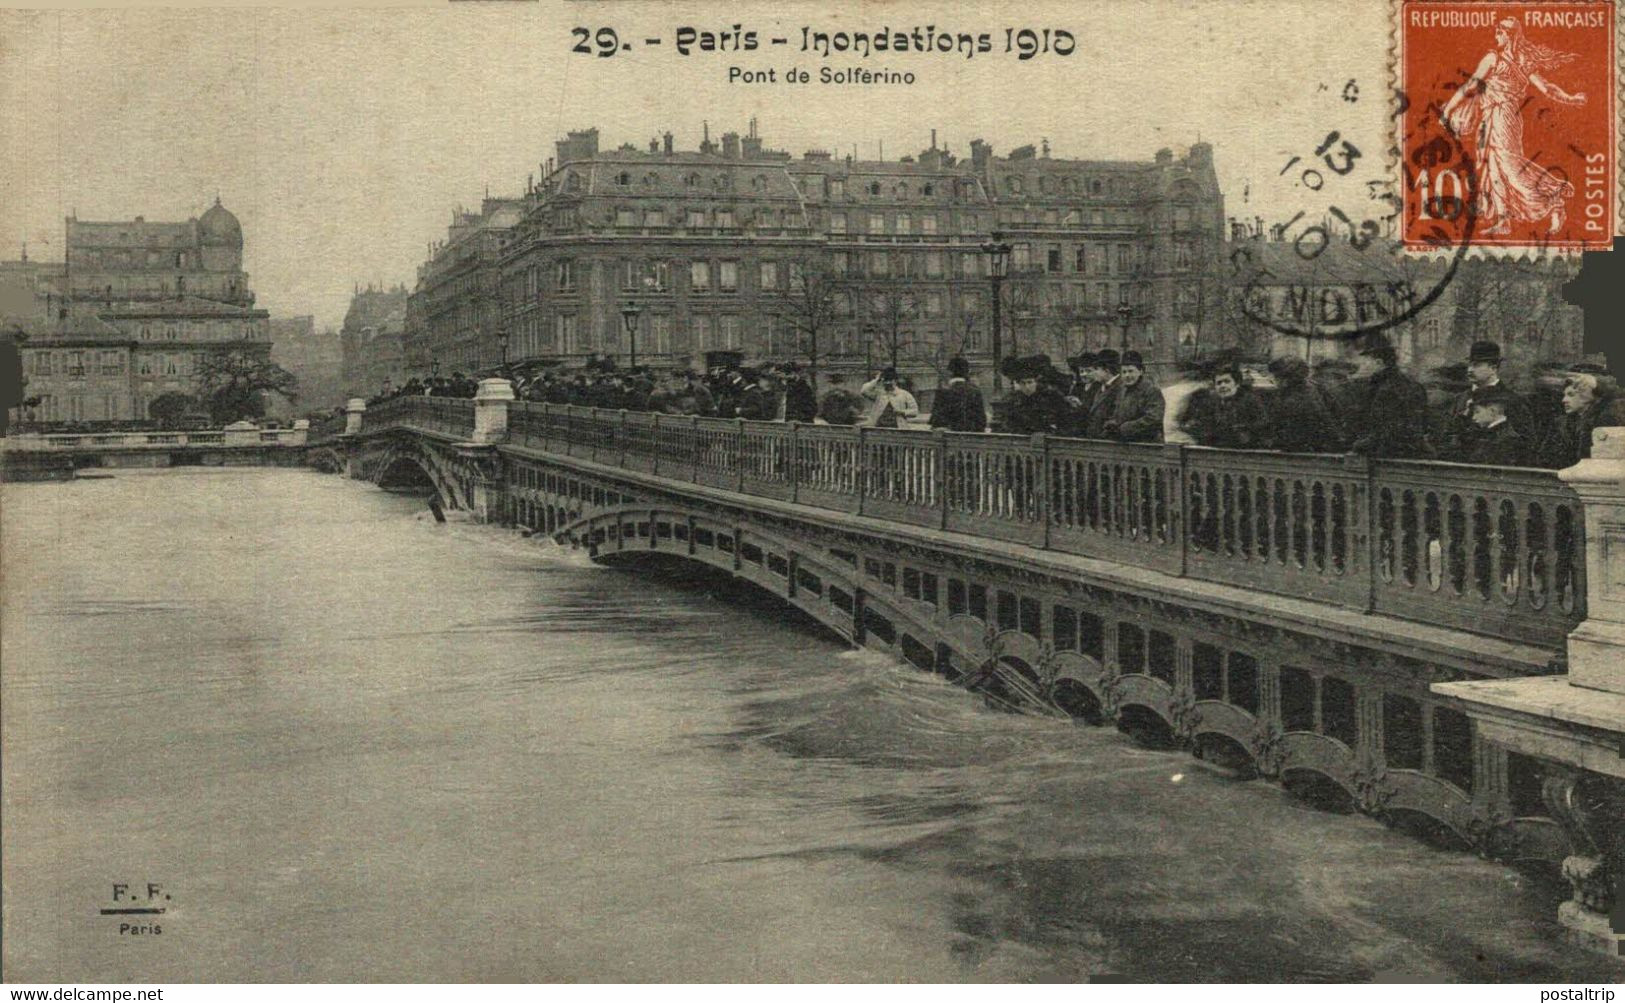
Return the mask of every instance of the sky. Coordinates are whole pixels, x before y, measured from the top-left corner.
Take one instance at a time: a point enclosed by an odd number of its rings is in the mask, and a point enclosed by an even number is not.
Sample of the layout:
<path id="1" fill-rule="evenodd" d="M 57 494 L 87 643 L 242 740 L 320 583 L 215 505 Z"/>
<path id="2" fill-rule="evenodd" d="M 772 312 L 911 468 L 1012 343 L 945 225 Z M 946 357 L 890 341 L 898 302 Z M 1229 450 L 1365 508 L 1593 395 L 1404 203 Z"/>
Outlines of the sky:
<path id="1" fill-rule="evenodd" d="M 1332 128 L 1370 152 L 1357 178 L 1383 176 L 1389 27 L 1386 2 L 1105 0 L 1091 4 L 734 4 L 703 7 L 635 0 L 599 5 L 542 3 L 465 4 L 413 9 L 348 8 L 0 11 L 0 258 L 60 259 L 64 218 L 182 220 L 203 213 L 217 196 L 244 224 L 246 268 L 260 305 L 278 316 L 314 313 L 319 326 L 339 326 L 355 284 L 412 284 L 430 242 L 442 238 L 457 206 L 475 208 L 483 194 L 517 194 L 567 130 L 599 126 L 602 146 L 639 145 L 670 129 L 679 149 L 694 149 L 706 121 L 714 138 L 757 117 L 766 146 L 798 154 L 811 148 L 893 159 L 938 143 L 967 158 L 971 138 L 985 138 L 1000 153 L 1048 138 L 1055 157 L 1149 160 L 1159 148 L 1211 142 L 1229 215 L 1283 221 L 1301 209 L 1326 211 L 1283 165 L 1312 151 Z M 896 54 L 824 59 L 798 51 L 801 28 L 854 31 L 929 24 L 951 31 L 988 32 L 1002 50 L 1005 27 L 1063 28 L 1078 41 L 1071 56 Z M 826 66 L 912 71 L 915 85 L 883 87 L 728 83 L 728 70 Z M 722 31 L 737 24 L 760 33 L 757 51 L 677 53 L 672 44 L 678 25 Z M 608 58 L 572 53 L 575 25 L 613 27 L 635 47 Z M 764 43 L 775 34 L 792 38 L 783 49 Z M 652 34 L 665 39 L 659 49 L 640 45 Z"/>

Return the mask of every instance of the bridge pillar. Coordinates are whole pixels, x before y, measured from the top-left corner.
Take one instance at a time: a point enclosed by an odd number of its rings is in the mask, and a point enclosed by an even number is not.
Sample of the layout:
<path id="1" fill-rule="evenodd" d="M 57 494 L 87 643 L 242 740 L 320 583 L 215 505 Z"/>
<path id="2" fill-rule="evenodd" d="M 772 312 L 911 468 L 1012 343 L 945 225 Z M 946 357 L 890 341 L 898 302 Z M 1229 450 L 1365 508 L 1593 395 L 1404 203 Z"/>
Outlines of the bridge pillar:
<path id="1" fill-rule="evenodd" d="M 362 426 L 363 416 L 367 408 L 365 400 L 361 398 L 350 398 L 344 408 L 346 419 L 344 434 L 353 435 L 360 433 Z"/>
<path id="2" fill-rule="evenodd" d="M 507 437 L 509 403 L 515 400 L 512 382 L 506 379 L 493 377 L 481 380 L 475 396 L 475 424 L 472 441 L 481 444 L 504 442 Z"/>
<path id="3" fill-rule="evenodd" d="M 1574 941 L 1625 961 L 1625 903 L 1615 899 L 1625 872 L 1625 657 L 1625 427 L 1594 429 L 1592 456 L 1558 474 L 1573 487 L 1583 503 L 1586 547 L 1587 617 L 1567 638 L 1568 673 L 1559 675 L 1435 684 L 1432 691 L 1461 701 L 1483 740 L 1541 761 L 1544 766 L 1543 797 L 1553 818 L 1563 826 L 1574 850 L 1561 869 L 1573 888 L 1573 898 L 1559 907 L 1559 919 Z"/>

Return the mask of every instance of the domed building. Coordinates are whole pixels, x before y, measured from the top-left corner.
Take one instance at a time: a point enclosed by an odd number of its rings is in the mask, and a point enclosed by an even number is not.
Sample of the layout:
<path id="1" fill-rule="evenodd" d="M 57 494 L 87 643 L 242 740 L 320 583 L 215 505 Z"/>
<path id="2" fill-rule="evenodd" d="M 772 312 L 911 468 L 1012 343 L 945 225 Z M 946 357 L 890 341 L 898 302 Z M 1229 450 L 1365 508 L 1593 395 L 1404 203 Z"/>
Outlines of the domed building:
<path id="1" fill-rule="evenodd" d="M 36 419 L 45 422 L 121 422 L 146 419 L 148 404 L 166 393 L 192 393 L 198 358 L 223 346 L 270 353 L 269 313 L 257 308 L 243 265 L 244 234 L 238 218 L 217 199 L 202 215 L 182 222 L 147 221 L 142 217 L 117 221 L 83 221 L 71 215 L 65 222 L 67 261 L 53 279 L 45 313 L 30 328 L 25 358 L 31 391 L 43 398 Z"/>
<path id="2" fill-rule="evenodd" d="M 198 219 L 198 229 L 201 248 L 200 254 L 202 266 L 205 270 L 219 272 L 241 272 L 243 237 L 240 224 L 235 215 L 225 208 L 217 196 L 215 204 Z"/>

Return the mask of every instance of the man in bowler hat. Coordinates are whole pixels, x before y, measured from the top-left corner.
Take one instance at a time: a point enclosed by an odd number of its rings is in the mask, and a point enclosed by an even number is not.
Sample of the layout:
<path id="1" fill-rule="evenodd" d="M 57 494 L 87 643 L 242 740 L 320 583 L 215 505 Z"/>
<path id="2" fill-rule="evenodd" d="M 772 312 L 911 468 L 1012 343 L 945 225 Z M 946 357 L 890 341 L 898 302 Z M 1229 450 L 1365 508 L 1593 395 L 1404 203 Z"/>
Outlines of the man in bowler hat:
<path id="1" fill-rule="evenodd" d="M 1475 402 L 1484 392 L 1497 388 L 1506 393 L 1498 394 L 1505 409 L 1505 417 L 1519 436 L 1528 441 L 1533 433 L 1530 410 L 1522 399 L 1499 380 L 1502 357 L 1499 345 L 1492 341 L 1476 341 L 1470 346 L 1466 369 L 1466 375 L 1470 384 L 1467 389 L 1459 393 L 1452 402 L 1446 434 L 1447 439 L 1446 452 L 1458 456 L 1466 441 L 1477 438 L 1476 427 L 1472 412 Z"/>

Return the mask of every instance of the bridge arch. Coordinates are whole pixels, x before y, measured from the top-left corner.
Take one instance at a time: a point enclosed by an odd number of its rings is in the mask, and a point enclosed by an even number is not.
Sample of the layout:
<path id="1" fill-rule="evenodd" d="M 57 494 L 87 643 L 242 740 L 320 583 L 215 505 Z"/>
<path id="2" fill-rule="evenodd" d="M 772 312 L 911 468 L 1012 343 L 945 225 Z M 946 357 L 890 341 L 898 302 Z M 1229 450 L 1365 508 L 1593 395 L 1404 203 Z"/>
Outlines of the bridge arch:
<path id="1" fill-rule="evenodd" d="M 847 641 L 887 651 L 929 670 L 938 668 L 934 653 L 927 664 L 922 651 L 934 652 L 941 630 L 899 602 L 866 591 L 857 569 L 830 555 L 753 526 L 725 523 L 711 514 L 669 505 L 639 503 L 615 506 L 587 513 L 559 527 L 554 536 L 560 542 L 586 548 L 594 560 L 606 560 L 615 555 L 658 554 L 702 564 L 759 587 L 796 607 Z"/>
<path id="2" fill-rule="evenodd" d="M 324 446 L 307 449 L 305 456 L 305 464 L 318 472 L 331 474 L 342 473 L 346 470 L 347 464 L 345 457 L 332 447 Z"/>
<path id="3" fill-rule="evenodd" d="M 433 489 L 442 504 L 451 509 L 467 509 L 471 507 L 468 487 L 448 460 L 439 455 L 416 436 L 397 435 L 391 437 L 378 448 L 362 455 L 361 462 L 361 477 L 381 487 L 401 486 L 419 482 Z"/>

